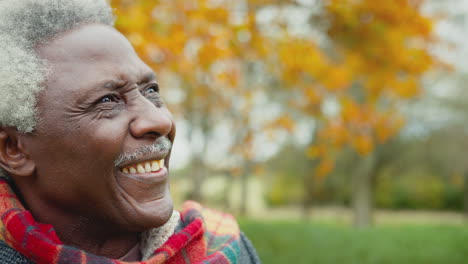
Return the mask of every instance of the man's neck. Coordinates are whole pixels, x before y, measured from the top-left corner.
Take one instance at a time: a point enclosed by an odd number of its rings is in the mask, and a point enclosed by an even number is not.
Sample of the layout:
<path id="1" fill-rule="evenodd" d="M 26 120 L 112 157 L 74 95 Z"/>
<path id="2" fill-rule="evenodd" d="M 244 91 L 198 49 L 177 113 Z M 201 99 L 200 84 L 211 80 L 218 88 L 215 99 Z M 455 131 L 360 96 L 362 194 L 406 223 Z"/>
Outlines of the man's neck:
<path id="1" fill-rule="evenodd" d="M 52 224 L 54 227 L 58 236 L 64 244 L 69 245 L 93 254 L 95 255 L 102 256 L 114 259 L 118 259 L 125 255 L 139 243 L 140 237 L 140 233 L 131 233 L 123 232 L 120 230 L 112 230 L 108 229 L 106 230 L 100 225 L 88 221 L 81 218 L 81 222 L 71 224 L 70 220 L 67 225 L 56 224 Z M 68 223 L 64 221 L 60 223 Z"/>
<path id="2" fill-rule="evenodd" d="M 28 209 L 32 214 L 37 222 L 48 224 L 53 226 L 59 239 L 65 244 L 93 254 L 98 256 L 102 256 L 114 259 L 118 259 L 125 255 L 140 242 L 140 232 L 126 232 L 114 226 L 110 226 L 108 222 L 104 221 L 100 221 L 97 217 L 86 217 L 81 214 L 74 215 L 69 212 L 65 213 L 35 200 L 32 205 Z M 26 206 L 28 203 L 28 196 L 23 198 Z"/>

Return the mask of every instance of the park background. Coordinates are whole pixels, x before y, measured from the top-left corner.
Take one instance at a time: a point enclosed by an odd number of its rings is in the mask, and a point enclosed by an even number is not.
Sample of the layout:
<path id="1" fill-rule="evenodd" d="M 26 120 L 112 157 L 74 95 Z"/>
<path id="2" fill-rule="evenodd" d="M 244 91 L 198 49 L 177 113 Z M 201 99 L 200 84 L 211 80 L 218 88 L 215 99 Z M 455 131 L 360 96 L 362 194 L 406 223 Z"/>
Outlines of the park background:
<path id="1" fill-rule="evenodd" d="M 177 134 L 171 160 L 171 189 L 177 207 L 188 198 L 238 216 L 242 229 L 253 242 L 263 263 L 466 263 L 468 259 L 468 95 L 465 83 L 468 77 L 468 0 L 146 0 L 111 0 L 117 16 L 116 27 L 128 37 L 141 57 L 157 72 L 162 94 L 176 120 Z"/>

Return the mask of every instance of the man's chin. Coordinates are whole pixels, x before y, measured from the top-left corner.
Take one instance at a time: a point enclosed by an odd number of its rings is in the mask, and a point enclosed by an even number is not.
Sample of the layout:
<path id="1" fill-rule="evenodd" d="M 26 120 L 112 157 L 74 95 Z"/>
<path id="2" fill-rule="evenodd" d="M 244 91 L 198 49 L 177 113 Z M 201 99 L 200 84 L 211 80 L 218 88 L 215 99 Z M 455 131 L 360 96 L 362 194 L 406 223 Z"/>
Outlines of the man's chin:
<path id="1" fill-rule="evenodd" d="M 173 202 L 171 197 L 169 193 L 162 198 L 142 204 L 133 208 L 134 213 L 130 213 L 130 217 L 132 218 L 133 225 L 139 229 L 137 230 L 141 232 L 153 228 L 157 228 L 163 225 L 168 222 L 173 213 Z"/>
<path id="2" fill-rule="evenodd" d="M 122 216 L 127 230 L 132 231 L 142 232 L 152 228 L 157 228 L 168 222 L 173 213 L 173 202 L 169 190 L 166 190 L 163 196 L 150 201 L 139 202 L 125 193 L 122 194 L 122 209 L 123 213 Z"/>
<path id="3" fill-rule="evenodd" d="M 113 187 L 115 185 L 116 202 L 120 204 L 118 206 L 120 213 L 121 220 L 125 225 L 125 229 L 129 231 L 136 231 L 140 232 L 159 227 L 165 224 L 171 218 L 173 211 L 173 202 L 169 191 L 168 170 L 165 167 L 158 172 L 140 175 L 127 175 L 116 170 Z"/>

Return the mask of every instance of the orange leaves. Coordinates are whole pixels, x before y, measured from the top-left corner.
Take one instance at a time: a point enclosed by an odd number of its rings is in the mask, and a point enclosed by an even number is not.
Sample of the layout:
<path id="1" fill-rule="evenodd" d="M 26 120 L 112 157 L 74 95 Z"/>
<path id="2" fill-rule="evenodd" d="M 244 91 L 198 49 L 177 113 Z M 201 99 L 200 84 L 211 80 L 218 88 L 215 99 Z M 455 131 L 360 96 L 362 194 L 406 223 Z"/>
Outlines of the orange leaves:
<path id="1" fill-rule="evenodd" d="M 374 104 L 358 104 L 355 102 L 348 100 L 344 100 L 341 116 L 348 135 L 348 142 L 360 155 L 367 155 L 372 151 L 375 145 L 384 143 L 396 134 L 403 125 L 403 120 L 397 110 L 389 107 L 386 112 L 379 111 Z"/>
<path id="2" fill-rule="evenodd" d="M 422 15 L 421 4 L 414 4 L 421 1 L 400 0 L 396 1 L 376 1 L 364 0 L 360 1 L 328 0 L 326 6 L 325 19 L 330 20 L 329 36 L 337 45 L 342 53 L 352 52 L 359 55 L 364 63 L 360 64 L 363 68 L 357 71 L 376 72 L 383 70 L 399 70 L 409 74 L 420 74 L 434 65 L 427 47 L 434 39 L 432 34 L 433 20 Z M 415 48 L 414 43 L 418 43 Z"/>
<path id="3" fill-rule="evenodd" d="M 319 76 L 323 75 L 323 68 L 324 64 L 327 64 L 323 55 L 316 45 L 313 42 L 301 39 L 295 39 L 291 36 L 288 41 L 280 42 L 278 46 L 278 58 L 281 64 L 282 70 L 282 76 L 284 80 L 292 85 L 296 84 L 298 81 L 306 75 L 313 76 Z"/>
<path id="4" fill-rule="evenodd" d="M 180 0 L 166 1 L 146 1 L 142 0 L 132 1 L 115 0 L 111 2 L 116 9 L 118 17 L 116 25 L 120 30 L 127 34 L 143 58 L 150 64 L 154 61 L 154 56 L 149 55 L 146 46 L 154 46 L 164 55 L 162 60 L 160 55 L 158 63 L 170 68 L 179 73 L 187 67 L 179 68 L 178 63 L 189 61 L 193 64 L 202 65 L 206 71 L 217 60 L 231 56 L 230 47 L 230 40 L 233 35 L 233 26 L 229 24 L 229 11 L 220 0 L 215 4 L 208 1 L 200 0 L 184 1 Z M 193 66 L 191 72 L 186 74 L 193 74 Z M 150 49 L 154 52 L 155 48 Z"/>
<path id="5" fill-rule="evenodd" d="M 326 0 L 325 5 L 325 12 L 319 17 L 326 20 L 328 24 L 327 38 L 331 45 L 327 46 L 327 53 L 317 48 L 315 52 L 320 54 L 318 63 L 309 64 L 312 69 L 305 71 L 306 63 L 291 63 L 291 58 L 285 60 L 286 73 L 296 78 L 296 85 L 303 90 L 304 98 L 312 104 L 321 104 L 329 98 L 337 98 L 339 112 L 338 116 L 325 116 L 310 112 L 315 120 L 319 119 L 322 123 L 313 144 L 307 151 L 307 157 L 321 161 L 318 170 L 322 173 L 328 171 L 331 166 L 327 165 L 335 153 L 348 146 L 363 156 L 373 151 L 375 145 L 384 143 L 397 134 L 403 124 L 403 119 L 396 106 L 400 102 L 417 96 L 421 93 L 420 80 L 426 72 L 437 66 L 437 61 L 428 50 L 434 39 L 432 31 L 434 20 L 423 15 L 421 9 L 424 1 L 399 0 L 387 1 L 360 0 L 356 1 L 338 0 Z M 292 54 L 299 53 L 294 46 L 297 42 L 291 42 L 291 46 L 284 52 Z M 290 78 L 286 78 L 287 83 L 295 83 Z M 309 91 L 301 87 L 315 87 Z M 299 60 L 306 61 L 308 56 L 304 56 Z"/>
<path id="6" fill-rule="evenodd" d="M 347 144 L 351 136 L 347 127 L 345 123 L 337 121 L 329 121 L 318 131 L 317 136 L 317 141 L 327 146 L 330 150 L 330 151 L 343 148 L 345 144 Z"/>
<path id="7" fill-rule="evenodd" d="M 206 21 L 208 17 L 210 22 L 211 23 L 224 25 L 228 24 L 229 16 L 228 10 L 222 7 L 218 7 L 202 6 L 201 8 L 193 9 L 191 9 L 188 13 L 187 11 L 187 16 L 191 19 L 196 19 L 200 21 Z"/>
<path id="8" fill-rule="evenodd" d="M 374 135 L 376 143 L 381 144 L 387 142 L 390 138 L 395 136 L 397 134 L 404 124 L 404 120 L 402 116 L 394 110 L 395 111 L 389 111 L 378 116 L 374 124 L 374 131 L 375 135 Z"/>
<path id="9" fill-rule="evenodd" d="M 277 119 L 261 128 L 268 131 L 279 129 L 292 132 L 297 122 L 291 116 L 312 120 L 321 124 L 306 155 L 310 158 L 321 160 L 316 172 L 323 177 L 333 169 L 333 154 L 349 146 L 362 155 L 368 155 L 377 144 L 384 143 L 397 134 L 403 123 L 396 105 L 400 101 L 413 98 L 420 93 L 420 80 L 424 73 L 436 66 L 436 61 L 428 50 L 435 39 L 432 34 L 434 20 L 423 15 L 421 11 L 423 0 L 397 0 L 387 1 L 365 0 L 325 0 L 323 10 L 317 22 L 328 26 L 323 33 L 323 40 L 305 34 L 294 34 L 289 32 L 284 19 L 273 19 L 267 30 L 258 24 L 259 10 L 265 5 L 279 10 L 278 14 L 283 13 L 285 4 L 293 5 L 296 1 L 282 0 L 251 0 L 243 1 L 219 0 L 112 0 L 118 17 L 117 26 L 130 40 L 144 60 L 159 72 L 169 72 L 176 76 L 177 82 L 186 94 L 177 109 L 202 112 L 205 117 L 220 116 L 227 113 L 240 119 L 243 124 L 248 124 L 255 98 L 252 94 L 262 94 L 269 97 L 266 101 L 276 104 L 283 111 Z M 333 114 L 327 114 L 326 107 L 329 101 L 333 101 Z M 251 151 L 239 151 L 245 158 Z M 246 140 L 253 141 L 254 135 L 249 134 Z M 244 148 L 252 148 L 253 144 L 247 144 Z"/>
<path id="10" fill-rule="evenodd" d="M 363 156 L 368 154 L 373 150 L 374 144 L 374 143 L 371 137 L 367 135 L 358 135 L 354 137 L 353 137 L 351 141 L 351 144 L 356 151 L 361 155 L 363 155 Z"/>
<path id="11" fill-rule="evenodd" d="M 335 165 L 334 161 L 331 157 L 331 152 L 327 145 L 325 144 L 318 143 L 309 147 L 306 151 L 306 156 L 310 159 L 319 161 L 318 162 L 318 163 L 314 170 L 315 170 L 315 174 L 318 178 L 322 179 L 328 175 L 333 169 Z"/>
<path id="12" fill-rule="evenodd" d="M 369 123 L 371 118 L 370 114 L 372 109 L 368 106 L 364 105 L 360 105 L 356 102 L 348 98 L 341 100 L 342 108 L 341 115 L 343 119 L 343 121 L 347 123 L 351 123 L 358 126 L 363 125 L 365 125 Z"/>
<path id="13" fill-rule="evenodd" d="M 324 86 L 328 89 L 332 90 L 333 91 L 338 91 L 346 89 L 350 84 L 353 78 L 352 73 L 349 68 L 347 68 L 340 66 L 336 66 L 338 67 L 331 67 L 326 71 L 324 76 L 322 77 Z"/>
<path id="14" fill-rule="evenodd" d="M 278 129 L 282 129 L 285 130 L 290 133 L 294 131 L 296 125 L 296 121 L 291 118 L 288 114 L 285 114 L 265 124 L 264 129 L 270 131 Z"/>
<path id="15" fill-rule="evenodd" d="M 408 79 L 398 81 L 394 83 L 394 92 L 399 96 L 406 99 L 414 97 L 418 95 L 420 91 L 420 89 L 418 81 L 414 78 L 406 78 Z"/>
<path id="16" fill-rule="evenodd" d="M 321 104 L 321 103 L 323 99 L 323 96 L 319 91 L 318 92 L 316 87 L 311 86 L 309 87 L 304 89 L 304 93 L 305 97 L 309 104 L 316 105 Z"/>
<path id="17" fill-rule="evenodd" d="M 289 132 L 292 132 L 294 129 L 295 125 L 295 121 L 291 119 L 288 115 L 284 115 L 280 117 L 276 120 L 276 122 L 279 126 L 283 128 Z"/>
<path id="18" fill-rule="evenodd" d="M 316 159 L 320 157 L 325 155 L 326 153 L 326 148 L 322 145 L 313 145 L 309 147 L 306 152 L 306 156 L 310 159 Z"/>
<path id="19" fill-rule="evenodd" d="M 232 21 L 235 2 L 224 0 L 217 1 L 199 0 L 136 0 L 132 1 L 124 0 L 112 0 L 111 4 L 116 8 L 117 20 L 116 25 L 118 29 L 127 35 L 142 59 L 157 71 L 159 75 L 167 73 L 173 76 L 186 94 L 180 102 L 181 107 L 170 107 L 187 111 L 197 111 L 204 112 L 207 117 L 223 111 L 238 111 L 233 101 L 226 98 L 232 95 L 241 96 L 245 94 L 243 90 L 251 87 L 243 87 L 246 73 L 242 69 L 245 58 L 241 57 L 247 54 L 252 58 L 261 57 L 257 48 L 246 44 L 251 43 L 262 47 L 262 37 L 252 35 L 256 28 L 253 14 L 247 12 L 243 20 Z M 242 117 L 249 111 L 242 110 L 238 115 Z M 242 41 L 238 39 L 240 33 Z"/>
<path id="20" fill-rule="evenodd" d="M 239 70 L 235 68 L 231 68 L 220 72 L 217 74 L 215 74 L 215 80 L 217 80 L 221 85 L 231 87 L 236 87 L 238 86 L 241 79 L 241 74 Z"/>
<path id="21" fill-rule="evenodd" d="M 322 178 L 322 179 L 328 175 L 334 168 L 334 164 L 333 160 L 327 159 L 323 159 L 325 160 L 321 160 L 315 170 L 318 178 Z"/>

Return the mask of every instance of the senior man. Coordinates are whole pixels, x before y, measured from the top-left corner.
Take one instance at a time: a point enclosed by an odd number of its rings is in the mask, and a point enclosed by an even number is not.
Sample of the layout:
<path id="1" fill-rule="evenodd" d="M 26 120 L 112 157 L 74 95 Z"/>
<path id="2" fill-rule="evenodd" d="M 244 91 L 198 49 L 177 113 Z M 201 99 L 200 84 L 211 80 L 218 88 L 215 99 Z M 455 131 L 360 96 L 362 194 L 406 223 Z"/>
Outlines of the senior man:
<path id="1" fill-rule="evenodd" d="M 207 209 L 193 202 L 186 202 L 180 212 L 174 210 L 169 190 L 168 171 L 170 151 L 175 135 L 174 121 L 162 98 L 154 71 L 141 61 L 126 38 L 113 28 L 112 10 L 105 0 L 0 0 L 0 164 L 3 176 L 0 180 L 0 263 L 138 263 L 259 263 L 256 253 L 231 216 Z"/>

